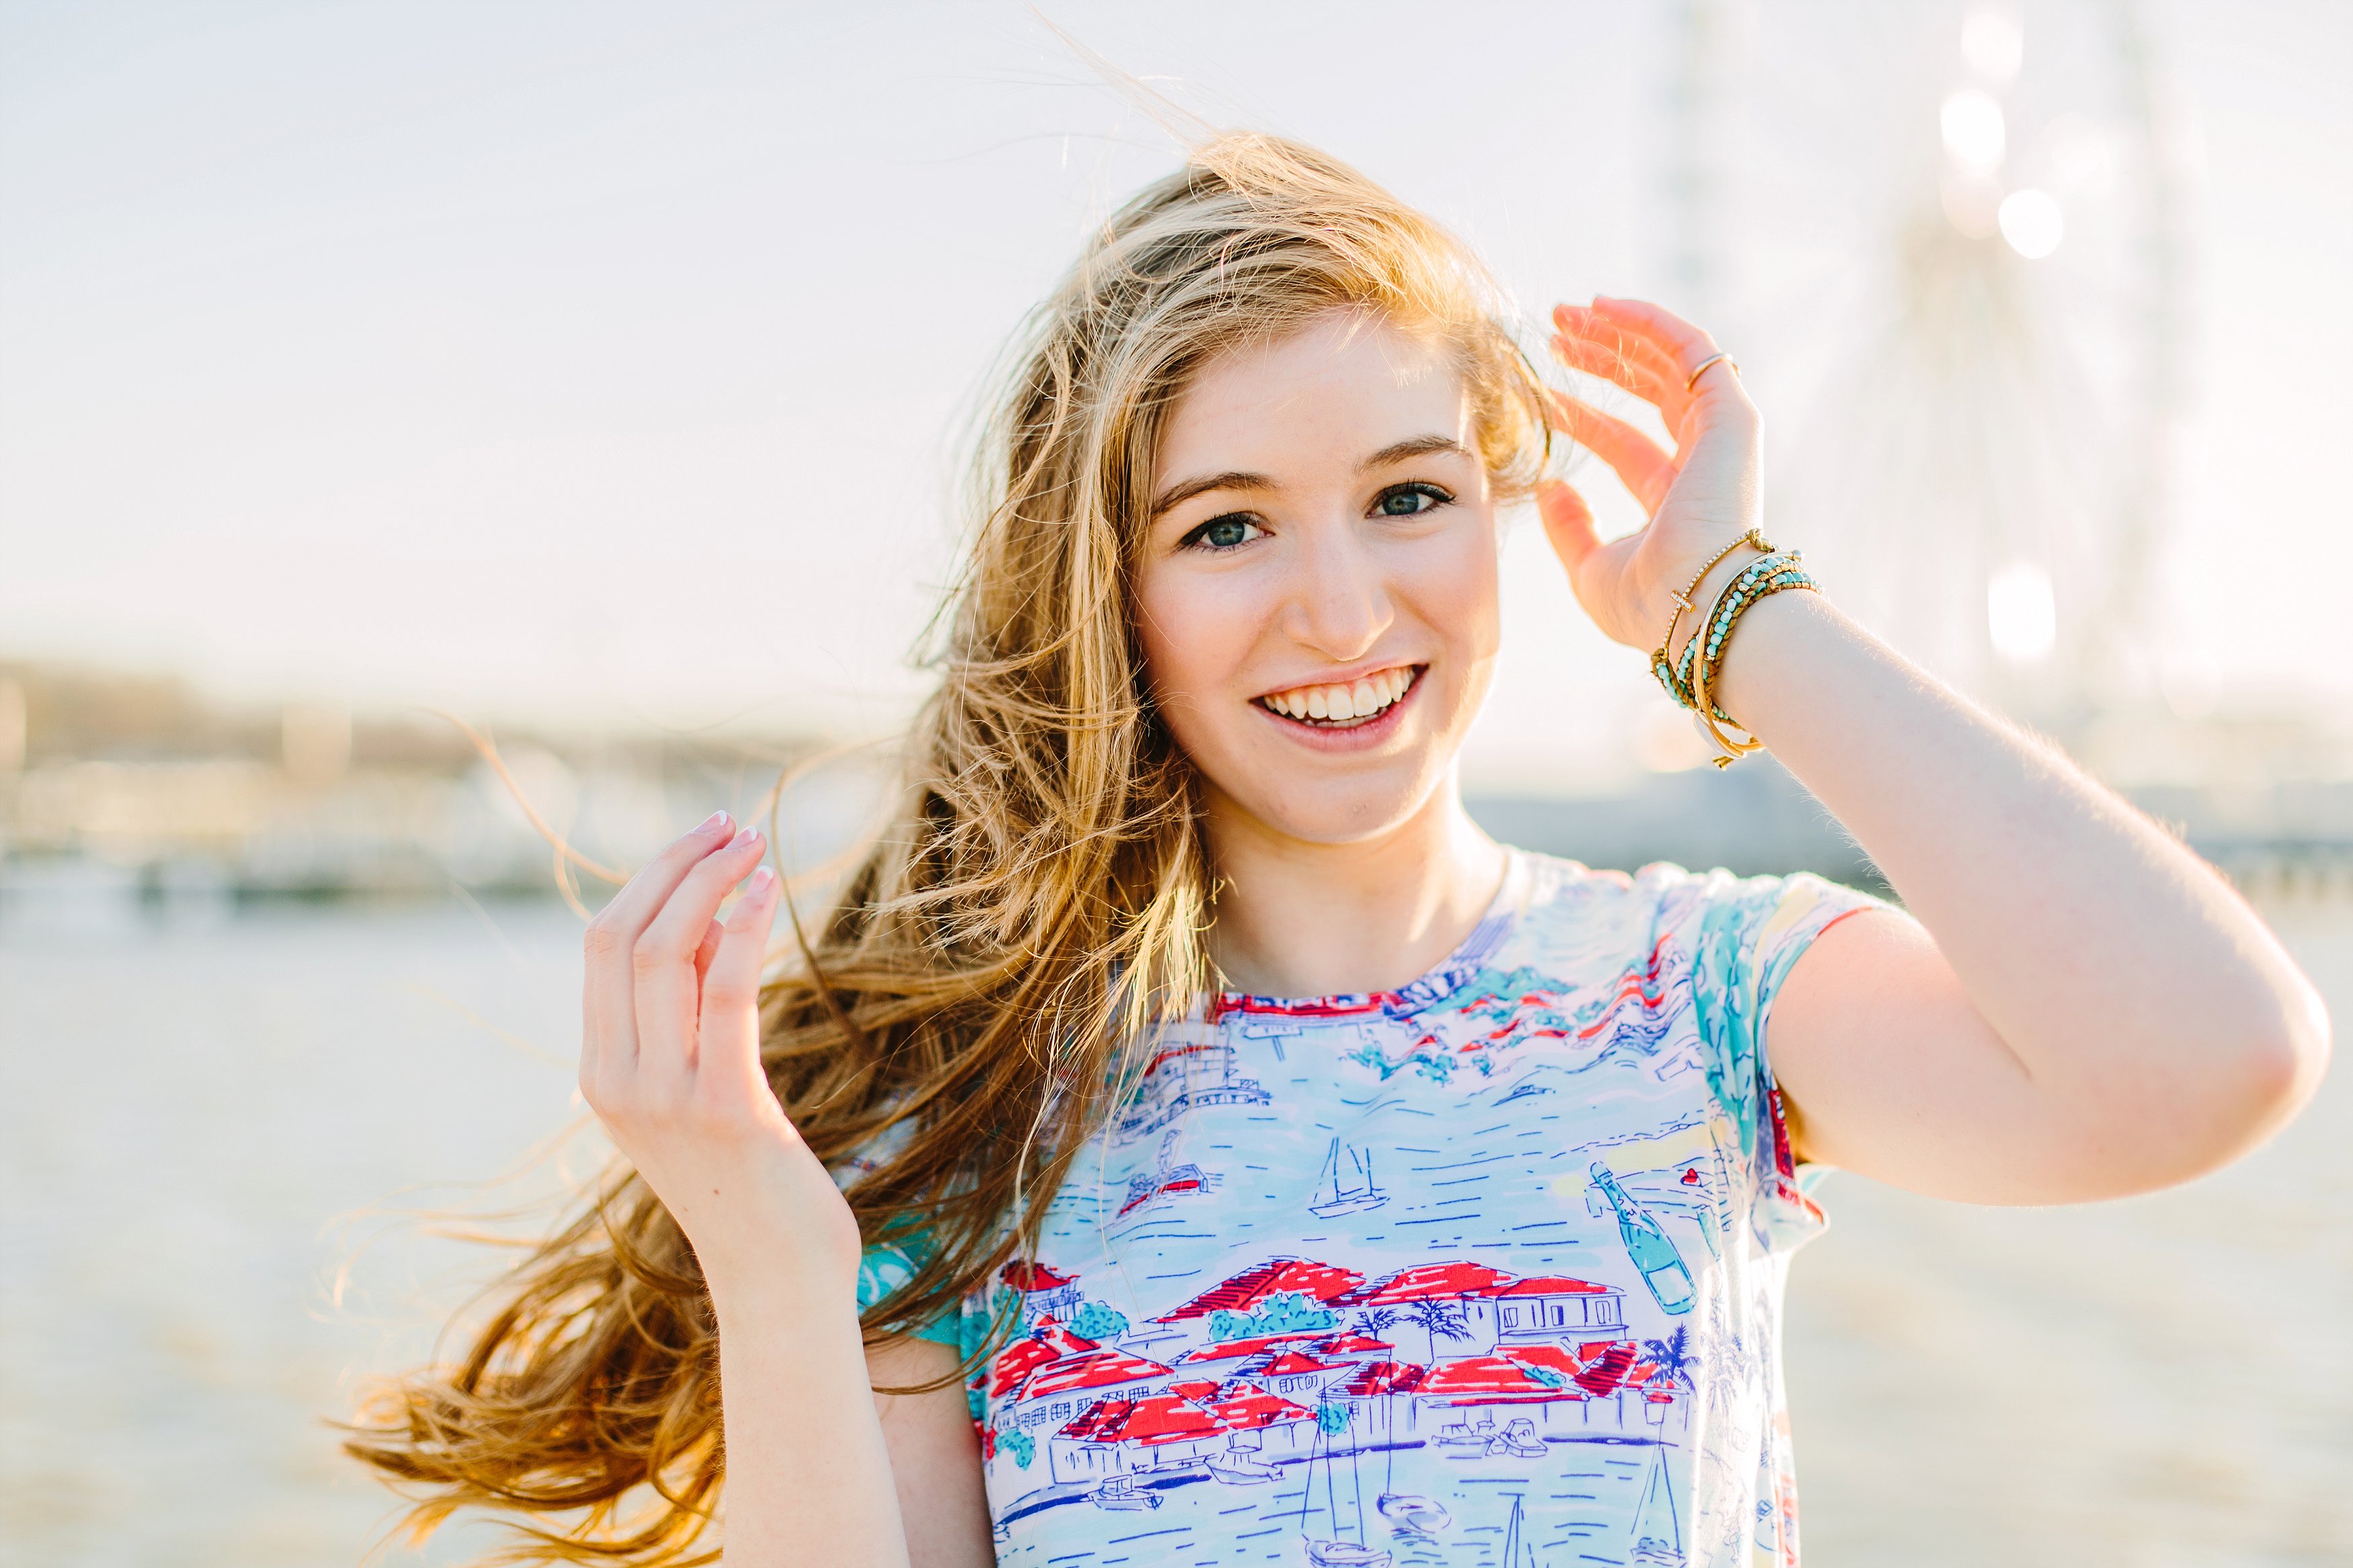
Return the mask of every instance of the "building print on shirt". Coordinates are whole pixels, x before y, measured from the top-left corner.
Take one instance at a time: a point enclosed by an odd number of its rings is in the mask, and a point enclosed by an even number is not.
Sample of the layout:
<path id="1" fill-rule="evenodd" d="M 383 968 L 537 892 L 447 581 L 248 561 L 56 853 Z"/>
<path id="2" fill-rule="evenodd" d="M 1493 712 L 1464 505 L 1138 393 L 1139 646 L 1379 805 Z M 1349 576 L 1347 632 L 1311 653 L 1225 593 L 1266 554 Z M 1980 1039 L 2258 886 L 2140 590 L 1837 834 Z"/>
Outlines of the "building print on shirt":
<path id="1" fill-rule="evenodd" d="M 1400 992 L 1301 1001 L 1230 995 L 1160 1041 L 1104 1132 L 1080 1155 L 1031 1255 L 1018 1257 L 964 1305 L 964 1349 L 979 1353 L 992 1309 L 1014 1301 L 1012 1338 L 986 1348 L 969 1386 L 1001 1563 L 1082 1568 L 1212 1562 L 1489 1568 L 1599 1563 L 1688 1568 L 1796 1564 L 1796 1491 L 1775 1351 L 1782 1265 L 1822 1219 L 1802 1192 L 1756 1033 L 1773 988 L 1812 935 L 1868 899 L 1806 879 L 1739 880 L 1653 867 L 1638 879 L 1519 857 L 1520 889 L 1447 963 Z"/>
<path id="2" fill-rule="evenodd" d="M 1384 1460 L 1383 1487 L 1363 1497 L 1389 1534 L 1435 1535 L 1453 1521 L 1444 1502 L 1426 1492 L 1397 1489 L 1398 1457 L 1430 1451 L 1456 1460 L 1541 1458 L 1547 1435 L 1660 1440 L 1687 1426 L 1694 1361 L 1686 1340 L 1661 1345 L 1655 1361 L 1628 1336 L 1621 1289 L 1567 1276 L 1520 1276 L 1465 1258 L 1416 1266 L 1372 1279 L 1316 1258 L 1282 1258 L 1248 1267 L 1155 1317 L 1154 1325 L 1185 1325 L 1190 1347 L 1152 1359 L 1079 1336 L 1050 1314 L 992 1360 L 987 1375 L 996 1423 L 983 1434 L 996 1494 L 1013 1500 L 1001 1520 L 1080 1500 L 1116 1511 L 1159 1507 L 1167 1489 L 1191 1480 L 1243 1488 L 1294 1483 L 1287 1471 L 1308 1462 Z M 1312 1562 L 1376 1562 L 1331 1545 L 1351 1537 L 1313 1535 L 1326 1522 L 1302 1491 Z M 1013 1266 L 1025 1280 L 1036 1266 Z"/>

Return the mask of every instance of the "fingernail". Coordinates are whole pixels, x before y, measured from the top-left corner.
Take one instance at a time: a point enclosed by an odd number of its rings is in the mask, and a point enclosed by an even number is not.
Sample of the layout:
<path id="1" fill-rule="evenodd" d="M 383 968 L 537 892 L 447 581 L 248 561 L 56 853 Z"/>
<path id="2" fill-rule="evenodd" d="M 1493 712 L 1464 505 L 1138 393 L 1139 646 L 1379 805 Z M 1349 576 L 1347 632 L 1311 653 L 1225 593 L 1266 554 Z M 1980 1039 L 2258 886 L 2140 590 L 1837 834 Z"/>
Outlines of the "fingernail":
<path id="1" fill-rule="evenodd" d="M 732 840 L 728 846 L 729 849 L 737 849 L 749 846 L 760 837 L 754 829 L 745 826 Z"/>
<path id="2" fill-rule="evenodd" d="M 728 814 L 723 809 L 714 813 L 693 831 L 698 834 L 711 834 L 715 832 L 728 820 Z"/>
<path id="3" fill-rule="evenodd" d="M 754 871 L 748 879 L 745 888 L 745 897 L 755 898 L 765 896 L 776 880 L 775 871 L 764 864 Z"/>

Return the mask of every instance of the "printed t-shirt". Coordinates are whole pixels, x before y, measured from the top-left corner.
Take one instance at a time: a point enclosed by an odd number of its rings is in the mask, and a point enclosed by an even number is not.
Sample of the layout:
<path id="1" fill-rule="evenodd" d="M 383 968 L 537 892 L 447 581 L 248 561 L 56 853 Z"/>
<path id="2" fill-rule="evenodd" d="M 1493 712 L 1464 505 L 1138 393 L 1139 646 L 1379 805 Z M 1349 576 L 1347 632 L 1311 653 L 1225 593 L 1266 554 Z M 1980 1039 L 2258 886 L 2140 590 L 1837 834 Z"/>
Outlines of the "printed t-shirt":
<path id="1" fill-rule="evenodd" d="M 1827 1223 L 1800 1184 L 1764 1047 L 1772 999 L 1801 952 L 1832 921 L 1879 901 L 1810 875 L 1746 879 L 1652 864 L 1632 877 L 1515 850 L 1495 905 L 1455 953 L 1400 991 L 1302 1000 L 1229 994 L 1157 1040 L 1133 1093 L 1075 1160 L 1034 1257 L 1018 1257 L 923 1336 L 976 1350 L 997 1300 L 1018 1299 L 1020 1325 L 969 1380 L 999 1563 L 1109 1568 L 1117 1563 L 1791 1565 L 1798 1562 L 1797 1499 L 1780 1364 L 1780 1306 L 1788 1257 Z M 903 1284 L 921 1243 L 870 1248 L 860 1279 L 861 1310 Z"/>

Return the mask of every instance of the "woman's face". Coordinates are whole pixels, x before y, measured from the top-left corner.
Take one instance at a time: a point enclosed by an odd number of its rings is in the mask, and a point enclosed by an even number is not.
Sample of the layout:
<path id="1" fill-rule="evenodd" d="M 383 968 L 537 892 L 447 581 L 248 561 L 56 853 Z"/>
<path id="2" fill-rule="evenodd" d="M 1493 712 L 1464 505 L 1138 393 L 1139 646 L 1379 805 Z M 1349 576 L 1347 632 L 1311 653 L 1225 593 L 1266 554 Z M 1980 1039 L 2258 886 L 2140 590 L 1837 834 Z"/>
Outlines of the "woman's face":
<path id="1" fill-rule="evenodd" d="M 1206 781 L 1213 823 L 1238 811 L 1265 828 L 1305 842 L 1345 843 L 1375 837 L 1410 818 L 1445 778 L 1490 683 L 1499 632 L 1495 510 L 1465 390 L 1444 346 L 1408 336 L 1377 318 L 1336 311 L 1280 343 L 1226 354 L 1207 365 L 1174 410 L 1156 464 L 1151 516 L 1136 570 L 1136 614 L 1149 681 L 1166 724 Z"/>

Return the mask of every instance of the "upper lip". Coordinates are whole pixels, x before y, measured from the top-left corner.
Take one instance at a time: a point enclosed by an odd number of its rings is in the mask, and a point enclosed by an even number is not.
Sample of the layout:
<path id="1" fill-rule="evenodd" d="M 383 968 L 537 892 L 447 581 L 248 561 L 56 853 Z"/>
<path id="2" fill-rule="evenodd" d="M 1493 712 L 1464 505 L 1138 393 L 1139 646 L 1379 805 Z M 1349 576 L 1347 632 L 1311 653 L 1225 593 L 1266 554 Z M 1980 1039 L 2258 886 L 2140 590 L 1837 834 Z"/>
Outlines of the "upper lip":
<path id="1" fill-rule="evenodd" d="M 1422 667 L 1425 661 L 1390 658 L 1367 662 L 1340 670 L 1309 676 L 1263 689 L 1260 697 L 1270 697 L 1284 692 L 1316 687 L 1351 685 L 1374 674 L 1395 669 L 1415 670 Z"/>

